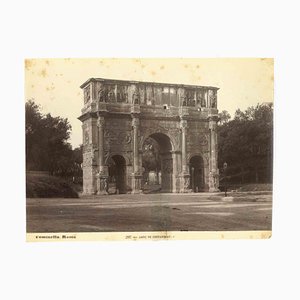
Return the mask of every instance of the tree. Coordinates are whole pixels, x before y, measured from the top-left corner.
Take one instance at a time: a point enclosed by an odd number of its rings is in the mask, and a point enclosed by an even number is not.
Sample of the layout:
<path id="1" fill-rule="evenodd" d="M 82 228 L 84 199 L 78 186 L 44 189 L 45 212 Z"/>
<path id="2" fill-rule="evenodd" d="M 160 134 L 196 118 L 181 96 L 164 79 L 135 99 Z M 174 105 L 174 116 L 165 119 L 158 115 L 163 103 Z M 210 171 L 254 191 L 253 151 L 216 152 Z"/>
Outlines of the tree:
<path id="1" fill-rule="evenodd" d="M 247 108 L 244 112 L 239 109 L 235 111 L 235 116 L 233 120 L 219 126 L 219 168 L 222 169 L 222 164 L 226 161 L 229 167 L 227 171 L 233 181 L 246 182 L 272 182 L 272 154 L 273 132 L 273 108 L 272 104 L 263 105 L 257 104 L 257 106 Z"/>
<path id="2" fill-rule="evenodd" d="M 78 178 L 82 178 L 82 171 L 83 153 L 83 145 L 80 145 L 80 146 L 74 149 L 73 148 L 72 156 L 73 164 L 72 173 L 73 177 Z"/>
<path id="3" fill-rule="evenodd" d="M 41 141 L 44 138 L 41 125 L 42 121 L 42 116 L 40 112 L 40 107 L 35 104 L 33 100 L 28 100 L 25 106 L 25 117 L 26 125 L 25 123 L 26 145 L 26 166 L 27 170 L 35 169 L 36 170 L 42 170 L 41 162 L 43 153 L 39 150 L 37 146 Z"/>
<path id="4" fill-rule="evenodd" d="M 74 161 L 77 165 L 81 166 L 81 165 L 83 161 L 83 155 L 82 157 L 83 151 L 83 146 L 81 143 L 81 145 L 73 150 L 73 155 Z"/>
<path id="5" fill-rule="evenodd" d="M 27 101 L 25 106 L 26 120 L 26 170 L 39 170 L 48 171 L 52 174 L 66 176 L 70 171 L 72 169 L 73 161 L 72 147 L 68 141 L 70 137 L 71 126 L 66 118 L 56 117 L 52 117 L 50 113 L 43 115 L 40 110 L 40 106 L 32 100 Z"/>
<path id="6" fill-rule="evenodd" d="M 223 110 L 223 111 L 219 113 L 220 123 L 222 125 L 228 123 L 228 122 L 231 118 L 231 115 L 225 110 Z"/>

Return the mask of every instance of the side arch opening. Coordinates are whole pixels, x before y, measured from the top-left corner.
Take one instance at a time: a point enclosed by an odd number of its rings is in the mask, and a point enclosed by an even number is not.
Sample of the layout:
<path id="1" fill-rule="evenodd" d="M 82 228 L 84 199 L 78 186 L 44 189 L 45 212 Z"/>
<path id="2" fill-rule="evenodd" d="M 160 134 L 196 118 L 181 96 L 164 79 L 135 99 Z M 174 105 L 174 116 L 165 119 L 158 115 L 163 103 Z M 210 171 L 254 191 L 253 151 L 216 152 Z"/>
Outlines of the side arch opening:
<path id="1" fill-rule="evenodd" d="M 109 159 L 108 166 L 109 184 L 110 188 L 110 192 L 123 194 L 127 192 L 126 179 L 126 163 L 125 158 L 121 155 L 114 155 Z"/>
<path id="2" fill-rule="evenodd" d="M 190 180 L 190 188 L 191 188 L 193 192 L 202 192 L 205 190 L 204 173 L 204 163 L 203 159 L 200 155 L 196 155 L 192 157 L 191 158 L 189 162 Z"/>

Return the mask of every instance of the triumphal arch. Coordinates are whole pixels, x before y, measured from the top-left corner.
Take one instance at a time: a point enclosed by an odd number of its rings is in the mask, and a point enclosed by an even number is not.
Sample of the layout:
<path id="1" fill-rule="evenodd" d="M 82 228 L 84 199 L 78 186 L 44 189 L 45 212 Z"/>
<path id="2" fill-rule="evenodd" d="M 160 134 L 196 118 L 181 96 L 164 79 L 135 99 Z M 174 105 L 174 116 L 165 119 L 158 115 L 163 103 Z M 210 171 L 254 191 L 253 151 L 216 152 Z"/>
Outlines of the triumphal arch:
<path id="1" fill-rule="evenodd" d="M 217 138 L 216 127 L 218 119 L 217 100 L 217 87 L 204 86 L 105 79 L 99 78 L 90 78 L 80 86 L 83 90 L 84 106 L 79 120 L 82 121 L 83 139 L 83 194 L 100 194 L 105 193 L 105 186 L 110 175 L 110 163 L 113 162 L 119 193 L 142 193 L 143 163 L 143 145 L 145 141 L 149 137 L 156 141 L 159 146 L 161 161 L 161 192 L 179 193 L 208 191 L 213 192 L 218 190 L 219 176 L 217 165 Z"/>

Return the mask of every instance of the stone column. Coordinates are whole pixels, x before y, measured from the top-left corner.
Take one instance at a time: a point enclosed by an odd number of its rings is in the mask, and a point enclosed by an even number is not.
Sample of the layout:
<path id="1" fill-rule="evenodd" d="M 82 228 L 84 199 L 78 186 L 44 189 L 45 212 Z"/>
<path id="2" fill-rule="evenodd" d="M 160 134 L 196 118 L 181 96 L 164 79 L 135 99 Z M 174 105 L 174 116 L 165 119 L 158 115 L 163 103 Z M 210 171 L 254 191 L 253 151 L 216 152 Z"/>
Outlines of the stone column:
<path id="1" fill-rule="evenodd" d="M 99 167 L 99 171 L 101 172 L 103 168 L 104 162 L 104 130 L 105 120 L 103 116 L 100 116 L 99 115 L 97 124 L 98 128 L 98 151 Z"/>
<path id="2" fill-rule="evenodd" d="M 180 125 L 181 131 L 181 151 L 182 167 L 180 188 L 180 192 L 185 193 L 190 191 L 190 187 L 189 189 L 190 183 L 190 177 L 187 165 L 187 152 L 186 147 L 187 125 L 187 120 L 181 119 Z"/>
<path id="3" fill-rule="evenodd" d="M 209 119 L 210 140 L 210 159 L 209 186 L 209 191 L 211 192 L 215 192 L 220 190 L 218 190 L 219 182 L 219 174 L 217 162 L 217 134 L 216 130 L 217 126 L 218 116 L 210 116 Z"/>
<path id="4" fill-rule="evenodd" d="M 135 117 L 134 116 L 132 120 L 133 134 L 133 148 L 134 158 L 133 163 L 134 161 L 133 167 L 133 171 L 134 173 L 138 173 L 139 171 L 139 147 L 138 143 L 139 123 L 139 118 Z"/>
<path id="5" fill-rule="evenodd" d="M 139 129 L 140 121 L 137 115 L 133 114 L 132 117 L 133 138 L 133 163 L 132 184 L 132 193 L 140 193 L 141 191 L 141 184 L 142 174 L 141 176 L 140 172 L 139 145 Z"/>
<path id="6" fill-rule="evenodd" d="M 116 83 L 114 91 L 115 97 L 115 102 L 118 103 L 118 87 Z"/>
<path id="7" fill-rule="evenodd" d="M 187 173 L 187 166 L 186 149 L 186 139 L 187 121 L 185 120 L 181 120 L 180 127 L 181 125 L 182 141 L 182 171 L 183 173 Z"/>
<path id="8" fill-rule="evenodd" d="M 179 170 L 181 154 L 180 151 L 176 150 L 175 151 L 171 151 L 171 153 L 173 165 L 172 191 L 174 193 L 180 192 L 180 168 Z"/>
<path id="9" fill-rule="evenodd" d="M 107 181 L 108 177 L 108 169 L 104 162 L 104 130 L 105 120 L 104 116 L 99 115 L 98 118 L 97 122 L 98 132 L 98 165 L 99 167 L 97 177 L 97 194 L 104 194 L 106 193 L 104 185 L 106 179 Z"/>

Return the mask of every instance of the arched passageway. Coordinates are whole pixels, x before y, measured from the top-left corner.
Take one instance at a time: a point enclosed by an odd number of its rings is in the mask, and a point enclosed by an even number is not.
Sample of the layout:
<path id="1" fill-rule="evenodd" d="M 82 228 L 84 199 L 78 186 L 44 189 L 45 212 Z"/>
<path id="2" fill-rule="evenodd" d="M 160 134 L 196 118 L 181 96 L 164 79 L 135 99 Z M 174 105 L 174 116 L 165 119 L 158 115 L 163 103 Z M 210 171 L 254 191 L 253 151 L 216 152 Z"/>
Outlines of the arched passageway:
<path id="1" fill-rule="evenodd" d="M 168 192 L 172 192 L 173 184 L 173 168 L 172 149 L 172 145 L 169 137 L 162 133 L 154 133 L 149 136 L 144 142 L 143 147 L 142 164 L 144 172 L 143 176 L 144 182 L 143 188 L 146 190 L 147 188 L 151 193 L 151 185 L 154 186 L 153 191 Z"/>
<path id="2" fill-rule="evenodd" d="M 126 181 L 126 162 L 123 156 L 119 155 L 113 155 L 109 161 L 108 167 L 109 179 L 110 185 L 114 187 L 114 191 L 117 193 L 125 193 L 127 192 Z"/>
<path id="3" fill-rule="evenodd" d="M 191 158 L 189 162 L 190 180 L 190 188 L 191 188 L 193 192 L 199 192 L 204 191 L 204 166 L 203 159 L 201 156 L 197 155 Z"/>

